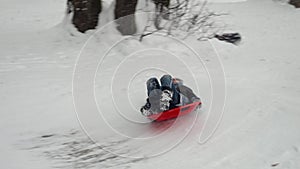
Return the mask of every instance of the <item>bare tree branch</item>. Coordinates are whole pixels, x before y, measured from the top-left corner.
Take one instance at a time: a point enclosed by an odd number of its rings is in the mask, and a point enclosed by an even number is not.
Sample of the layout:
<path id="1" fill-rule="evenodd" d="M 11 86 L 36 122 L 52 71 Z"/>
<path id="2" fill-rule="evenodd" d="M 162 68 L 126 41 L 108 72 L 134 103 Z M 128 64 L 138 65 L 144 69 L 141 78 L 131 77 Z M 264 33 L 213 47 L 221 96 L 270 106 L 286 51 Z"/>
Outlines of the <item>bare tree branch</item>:
<path id="1" fill-rule="evenodd" d="M 164 7 L 164 10 L 156 11 L 154 15 L 149 17 L 147 23 L 143 32 L 140 37 L 140 42 L 145 37 L 157 33 L 164 34 L 167 36 L 172 36 L 184 39 L 188 38 L 190 36 L 195 36 L 197 40 L 209 39 L 213 38 L 220 30 L 220 28 L 214 18 L 225 15 L 226 14 L 218 14 L 207 9 L 207 1 L 200 2 L 193 0 L 171 0 L 169 7 Z"/>

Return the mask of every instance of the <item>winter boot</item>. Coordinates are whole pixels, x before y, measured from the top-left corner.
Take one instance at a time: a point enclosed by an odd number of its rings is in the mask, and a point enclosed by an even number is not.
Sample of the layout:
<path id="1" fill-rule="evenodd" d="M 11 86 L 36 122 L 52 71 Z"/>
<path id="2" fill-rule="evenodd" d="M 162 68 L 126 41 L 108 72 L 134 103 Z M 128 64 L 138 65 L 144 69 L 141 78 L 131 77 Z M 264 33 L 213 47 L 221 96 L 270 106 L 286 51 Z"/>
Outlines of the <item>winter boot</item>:
<path id="1" fill-rule="evenodd" d="M 141 107 L 140 112 L 143 114 L 141 115 L 148 116 L 152 114 L 150 110 L 151 106 L 151 105 L 148 98 L 147 97 L 146 104 L 145 105 Z"/>

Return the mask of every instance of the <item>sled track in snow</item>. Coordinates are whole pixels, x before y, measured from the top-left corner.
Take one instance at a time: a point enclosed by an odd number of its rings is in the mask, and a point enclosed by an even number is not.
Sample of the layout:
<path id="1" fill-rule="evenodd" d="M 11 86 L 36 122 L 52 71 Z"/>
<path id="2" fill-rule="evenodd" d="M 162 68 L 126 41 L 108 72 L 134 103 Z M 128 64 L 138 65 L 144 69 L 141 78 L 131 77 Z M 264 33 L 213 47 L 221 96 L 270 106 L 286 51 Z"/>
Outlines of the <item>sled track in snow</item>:
<path id="1" fill-rule="evenodd" d="M 52 161 L 53 167 L 65 169 L 66 168 L 83 168 L 87 169 L 94 168 L 118 168 L 118 166 L 125 168 L 130 168 L 130 164 L 144 159 L 139 159 L 127 158 L 116 155 L 103 150 L 103 148 L 113 149 L 121 151 L 120 145 L 128 140 L 111 141 L 99 146 L 90 140 L 82 131 L 76 130 L 72 130 L 64 133 L 53 133 L 42 135 L 22 141 L 24 145 L 22 149 L 31 151 L 39 156 L 42 154 L 44 157 Z M 121 154 L 125 155 L 132 150 L 126 150 L 123 146 Z"/>

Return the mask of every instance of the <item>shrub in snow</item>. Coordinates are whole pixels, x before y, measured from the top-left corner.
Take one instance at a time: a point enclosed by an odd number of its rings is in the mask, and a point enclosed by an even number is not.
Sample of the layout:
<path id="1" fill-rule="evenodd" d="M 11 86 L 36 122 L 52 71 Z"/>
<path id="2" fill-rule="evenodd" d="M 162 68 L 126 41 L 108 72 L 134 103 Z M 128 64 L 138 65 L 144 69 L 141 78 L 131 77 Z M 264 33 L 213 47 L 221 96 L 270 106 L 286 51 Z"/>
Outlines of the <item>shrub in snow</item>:
<path id="1" fill-rule="evenodd" d="M 149 15 L 148 20 L 143 32 L 140 37 L 140 41 L 146 36 L 148 36 L 157 33 L 163 34 L 167 36 L 172 36 L 184 39 L 190 36 L 194 36 L 199 40 L 210 39 L 215 37 L 216 33 L 220 31 L 222 27 L 218 25 L 215 19 L 218 16 L 225 15 L 223 14 L 218 14 L 211 11 L 207 8 L 207 1 L 203 2 L 194 0 L 174 0 L 167 4 L 156 4 L 156 11 L 154 15 Z"/>

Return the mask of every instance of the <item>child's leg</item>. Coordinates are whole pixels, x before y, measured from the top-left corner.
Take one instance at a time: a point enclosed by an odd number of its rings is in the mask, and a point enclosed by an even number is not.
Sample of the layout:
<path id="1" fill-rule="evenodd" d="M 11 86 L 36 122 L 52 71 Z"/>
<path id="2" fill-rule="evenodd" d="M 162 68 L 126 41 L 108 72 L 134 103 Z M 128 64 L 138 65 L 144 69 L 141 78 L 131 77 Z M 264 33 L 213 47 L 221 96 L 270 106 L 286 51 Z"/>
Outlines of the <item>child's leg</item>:
<path id="1" fill-rule="evenodd" d="M 180 95 L 172 81 L 172 76 L 168 75 L 163 75 L 165 76 L 162 76 L 160 80 L 162 85 L 162 90 L 166 90 L 165 89 L 172 91 L 173 95 L 172 98 L 172 100 L 170 108 L 174 108 L 176 105 L 180 103 Z"/>
<path id="2" fill-rule="evenodd" d="M 148 97 L 152 91 L 156 89 L 160 89 L 161 88 L 159 83 L 157 79 L 158 78 L 151 78 L 146 82 L 147 90 Z"/>
<path id="3" fill-rule="evenodd" d="M 188 98 L 189 102 L 200 101 L 200 98 L 196 96 L 192 90 L 193 89 L 191 89 L 188 87 L 184 85 L 180 85 L 180 87 L 179 85 L 177 89 L 180 90 L 178 91 Z"/>
<path id="4" fill-rule="evenodd" d="M 153 114 L 160 112 L 160 104 L 161 88 L 159 83 L 157 79 L 155 78 L 151 78 L 147 81 L 146 86 L 147 84 L 147 91 L 148 97 L 146 107 L 148 111 L 150 109 Z"/>
<path id="5" fill-rule="evenodd" d="M 167 90 L 172 90 L 172 77 L 169 75 L 163 75 L 160 79 L 162 90 L 169 89 Z"/>

